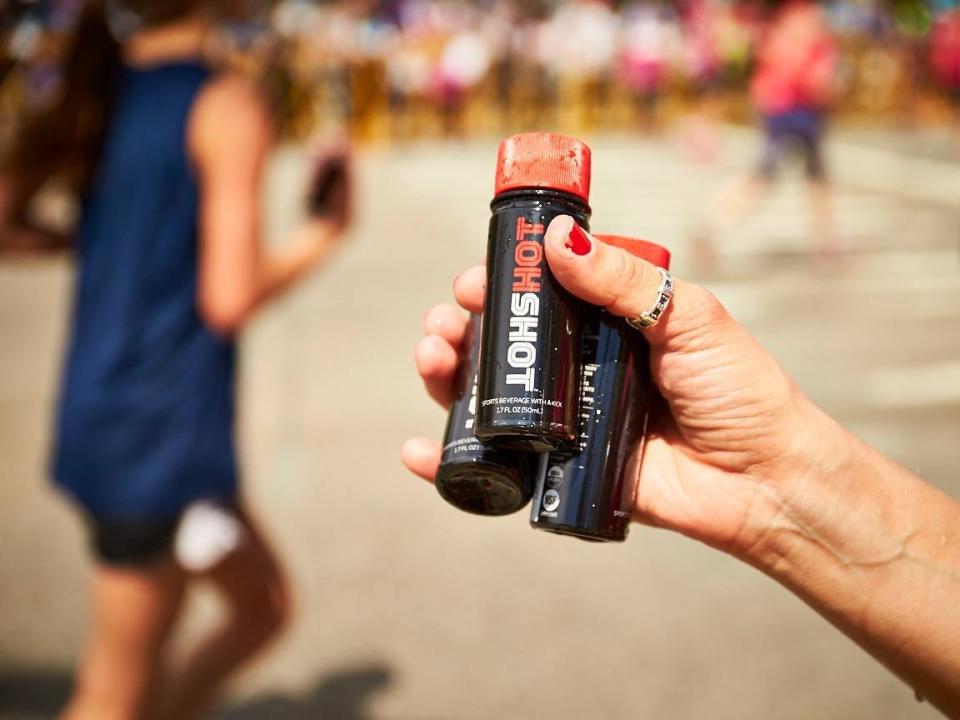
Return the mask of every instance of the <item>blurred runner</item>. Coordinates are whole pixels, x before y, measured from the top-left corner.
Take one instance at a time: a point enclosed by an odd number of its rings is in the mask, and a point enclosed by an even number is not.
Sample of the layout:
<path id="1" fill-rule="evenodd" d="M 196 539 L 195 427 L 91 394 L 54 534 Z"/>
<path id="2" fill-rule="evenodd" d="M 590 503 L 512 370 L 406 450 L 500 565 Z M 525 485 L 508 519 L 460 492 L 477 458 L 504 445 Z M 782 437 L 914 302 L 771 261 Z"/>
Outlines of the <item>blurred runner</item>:
<path id="1" fill-rule="evenodd" d="M 833 227 L 830 192 L 822 152 L 827 107 L 831 99 L 836 61 L 835 45 L 820 8 L 813 0 L 791 0 L 776 10 L 758 49 L 756 70 L 751 85 L 751 96 L 760 115 L 765 141 L 762 158 L 756 170 L 746 178 L 737 178 L 709 204 L 703 226 L 695 238 L 701 261 L 708 259 L 712 252 L 712 239 L 716 232 L 729 230 L 755 208 L 768 191 L 784 152 L 790 149 L 799 150 L 804 160 L 808 187 L 814 245 L 822 253 L 833 253 L 839 250 Z"/>
<path id="2" fill-rule="evenodd" d="M 960 8 L 951 8 L 941 13 L 934 24 L 930 40 L 930 65 L 936 80 L 947 92 L 952 102 L 955 114 L 960 108 Z"/>
<path id="3" fill-rule="evenodd" d="M 92 576 L 89 637 L 81 658 L 73 697 L 63 716 L 70 720 L 198 717 L 211 704 L 225 679 L 267 645 L 288 618 L 288 593 L 281 568 L 241 498 L 234 444 L 235 338 L 259 307 L 297 283 L 327 258 L 346 224 L 349 205 L 346 161 L 342 155 L 323 160 L 315 175 L 310 218 L 281 251 L 267 250 L 260 238 L 260 200 L 264 164 L 273 140 L 269 112 L 259 92 L 242 79 L 213 72 L 203 58 L 212 25 L 211 4 L 202 0 L 115 0 L 91 3 L 81 15 L 64 62 L 61 88 L 52 105 L 28 121 L 3 165 L 0 186 L 0 246 L 9 254 L 72 246 L 74 236 L 58 236 L 37 225 L 33 202 L 51 182 L 64 185 L 83 200 L 79 231 L 75 234 L 78 268 L 70 342 L 60 399 L 53 473 L 57 485 L 75 500 L 88 522 L 96 565 Z M 172 667 L 165 651 L 188 585 L 198 578 L 213 585 L 224 601 L 229 615 L 181 664 Z"/>

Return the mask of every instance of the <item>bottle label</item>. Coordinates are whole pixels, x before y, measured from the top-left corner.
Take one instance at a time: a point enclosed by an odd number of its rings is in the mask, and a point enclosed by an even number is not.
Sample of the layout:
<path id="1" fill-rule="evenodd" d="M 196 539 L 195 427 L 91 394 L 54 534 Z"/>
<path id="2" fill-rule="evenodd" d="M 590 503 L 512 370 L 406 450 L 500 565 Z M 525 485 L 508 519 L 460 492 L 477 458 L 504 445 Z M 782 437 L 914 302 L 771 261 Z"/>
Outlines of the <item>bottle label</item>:
<path id="1" fill-rule="evenodd" d="M 565 404 L 562 398 L 544 396 L 547 389 L 540 384 L 544 381 L 542 355 L 544 348 L 542 313 L 547 310 L 542 295 L 543 290 L 544 254 L 543 244 L 545 229 L 544 223 L 531 221 L 527 216 L 521 214 L 515 219 L 512 264 L 509 270 L 510 286 L 508 323 L 500 327 L 497 342 L 506 371 L 502 376 L 501 393 L 481 400 L 481 406 L 498 415 L 529 418 L 562 412 Z"/>
<path id="2" fill-rule="evenodd" d="M 474 429 L 477 404 L 478 388 L 478 384 L 477 375 L 475 374 L 472 384 L 471 395 L 468 405 L 468 411 L 464 420 L 464 430 L 472 430 Z"/>
<path id="3" fill-rule="evenodd" d="M 577 383 L 579 375 L 580 305 L 578 300 L 565 291 L 549 271 L 544 248 L 546 228 L 555 216 L 572 210 L 568 204 L 533 198 L 494 211 L 488 239 L 488 286 L 484 312 L 482 351 L 480 355 L 479 396 L 477 411 L 477 432 L 482 439 L 506 438 L 518 448 L 536 451 L 556 448 L 573 441 L 576 433 Z"/>
<path id="4" fill-rule="evenodd" d="M 506 374 L 506 385 L 520 386 L 527 392 L 537 391 L 534 365 L 537 361 L 537 346 L 539 331 L 540 299 L 542 272 L 544 225 L 539 223 L 531 223 L 523 216 L 517 218 L 510 319 L 508 328 L 507 363 L 514 372 Z"/>
<path id="5" fill-rule="evenodd" d="M 564 500 L 564 481 L 569 472 L 582 473 L 584 469 L 585 452 L 590 442 L 592 427 L 603 410 L 597 406 L 597 396 L 596 377 L 600 366 L 596 362 L 598 342 L 598 328 L 595 323 L 589 322 L 584 324 L 582 344 L 581 348 L 583 367 L 579 389 L 580 395 L 580 409 L 576 447 L 568 451 L 557 451 L 549 453 L 543 471 L 543 484 L 535 497 L 540 503 L 540 518 L 557 518 L 559 509 Z"/>
<path id="6" fill-rule="evenodd" d="M 478 381 L 475 373 L 471 386 L 471 394 L 466 406 L 466 412 L 462 412 L 461 428 L 464 432 L 445 444 L 442 450 L 443 454 L 474 453 L 480 452 L 484 449 L 473 433 L 477 403 L 477 393 Z"/>

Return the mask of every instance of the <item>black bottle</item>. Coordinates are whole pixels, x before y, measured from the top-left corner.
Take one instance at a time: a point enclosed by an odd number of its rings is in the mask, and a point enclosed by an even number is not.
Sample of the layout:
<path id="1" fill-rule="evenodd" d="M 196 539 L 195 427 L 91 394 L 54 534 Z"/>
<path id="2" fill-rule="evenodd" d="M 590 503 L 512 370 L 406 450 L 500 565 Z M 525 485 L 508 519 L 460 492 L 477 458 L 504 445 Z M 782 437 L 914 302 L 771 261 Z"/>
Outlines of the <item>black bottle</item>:
<path id="1" fill-rule="evenodd" d="M 635 497 L 635 480 L 643 455 L 650 399 L 654 390 L 650 375 L 649 346 L 640 332 L 599 308 L 589 306 L 584 312 L 582 349 L 581 412 L 578 442 L 574 449 L 544 454 L 540 464 L 531 515 L 531 525 L 535 528 L 596 541 L 622 541 L 626 538 Z M 663 248 L 644 241 L 598 235 L 599 240 L 619 246 L 664 268 L 669 265 L 669 253 Z"/>
<path id="2" fill-rule="evenodd" d="M 576 439 L 580 366 L 580 319 L 582 303 L 565 291 L 551 274 L 544 253 L 544 234 L 549 223 L 560 214 L 570 215 L 585 229 L 589 225 L 590 150 L 585 144 L 567 137 L 545 133 L 529 133 L 510 137 L 500 144 L 487 252 L 487 286 L 478 380 L 477 437 L 501 447 L 540 452 L 568 446 Z"/>
<path id="3" fill-rule="evenodd" d="M 314 170 L 307 198 L 307 210 L 311 217 L 329 219 L 346 224 L 350 213 L 351 195 L 350 160 L 345 150 L 333 152 L 320 160 Z"/>
<path id="4" fill-rule="evenodd" d="M 455 384 L 455 392 L 446 429 L 442 458 L 436 481 L 437 490 L 446 501 L 464 511 L 484 515 L 503 515 L 515 512 L 526 506 L 532 495 L 538 460 L 538 455 L 495 448 L 479 441 L 474 432 L 477 385 L 476 379 L 480 334 L 480 318 L 473 315 L 464 344 L 465 352 L 462 356 Z"/>

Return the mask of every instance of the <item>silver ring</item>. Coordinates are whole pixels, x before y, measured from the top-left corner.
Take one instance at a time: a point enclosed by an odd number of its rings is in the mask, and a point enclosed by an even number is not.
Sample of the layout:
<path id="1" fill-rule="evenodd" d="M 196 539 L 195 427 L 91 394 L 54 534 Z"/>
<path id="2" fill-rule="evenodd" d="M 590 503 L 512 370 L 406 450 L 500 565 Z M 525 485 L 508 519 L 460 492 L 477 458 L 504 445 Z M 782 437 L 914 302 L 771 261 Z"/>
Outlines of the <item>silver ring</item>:
<path id="1" fill-rule="evenodd" d="M 661 276 L 661 283 L 658 290 L 658 296 L 652 308 L 635 318 L 627 318 L 626 322 L 635 329 L 642 329 L 651 327 L 657 324 L 668 307 L 674 295 L 674 284 L 670 272 L 657 266 Z"/>

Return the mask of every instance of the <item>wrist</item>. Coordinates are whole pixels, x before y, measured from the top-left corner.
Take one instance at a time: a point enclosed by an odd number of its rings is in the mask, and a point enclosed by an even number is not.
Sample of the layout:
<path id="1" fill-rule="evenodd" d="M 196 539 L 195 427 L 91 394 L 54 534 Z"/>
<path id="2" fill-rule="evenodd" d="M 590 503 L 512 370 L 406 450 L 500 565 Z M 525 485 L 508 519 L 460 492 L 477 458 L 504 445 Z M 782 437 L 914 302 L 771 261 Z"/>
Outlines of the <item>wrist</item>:
<path id="1" fill-rule="evenodd" d="M 303 270 L 312 270 L 317 263 L 324 259 L 337 234 L 337 230 L 333 222 L 325 218 L 309 218 L 296 230 L 289 245 L 290 253 L 296 257 Z"/>
<path id="2" fill-rule="evenodd" d="M 815 582 L 851 582 L 862 590 L 881 580 L 891 567 L 909 555 L 919 554 L 927 557 L 940 543 L 940 528 L 951 525 L 940 521 L 940 507 L 954 506 L 940 492 L 860 440 L 803 397 L 791 450 L 784 453 L 783 463 L 766 470 L 767 474 L 759 484 L 765 495 L 765 501 L 756 503 L 754 540 L 741 557 L 784 584 L 795 588 Z"/>
<path id="3" fill-rule="evenodd" d="M 960 613 L 955 612 L 960 569 L 960 504 L 853 436 L 807 402 L 813 412 L 805 421 L 810 433 L 803 444 L 806 448 L 785 465 L 781 477 L 769 476 L 758 485 L 769 489 L 764 503 L 755 503 L 756 540 L 739 556 L 785 586 L 944 711 L 955 714 L 960 707 L 955 680 L 960 669 L 955 640 L 960 630 Z"/>
<path id="4" fill-rule="evenodd" d="M 752 528 L 748 542 L 735 549 L 734 554 L 777 579 L 786 580 L 782 575 L 802 562 L 800 555 L 824 552 L 835 557 L 846 544 L 845 533 L 846 515 L 856 511 L 857 500 L 847 485 L 865 463 L 862 443 L 802 395 L 798 395 L 789 439 L 777 460 L 751 470 L 756 480 L 757 499 L 752 503 L 749 522 Z"/>

